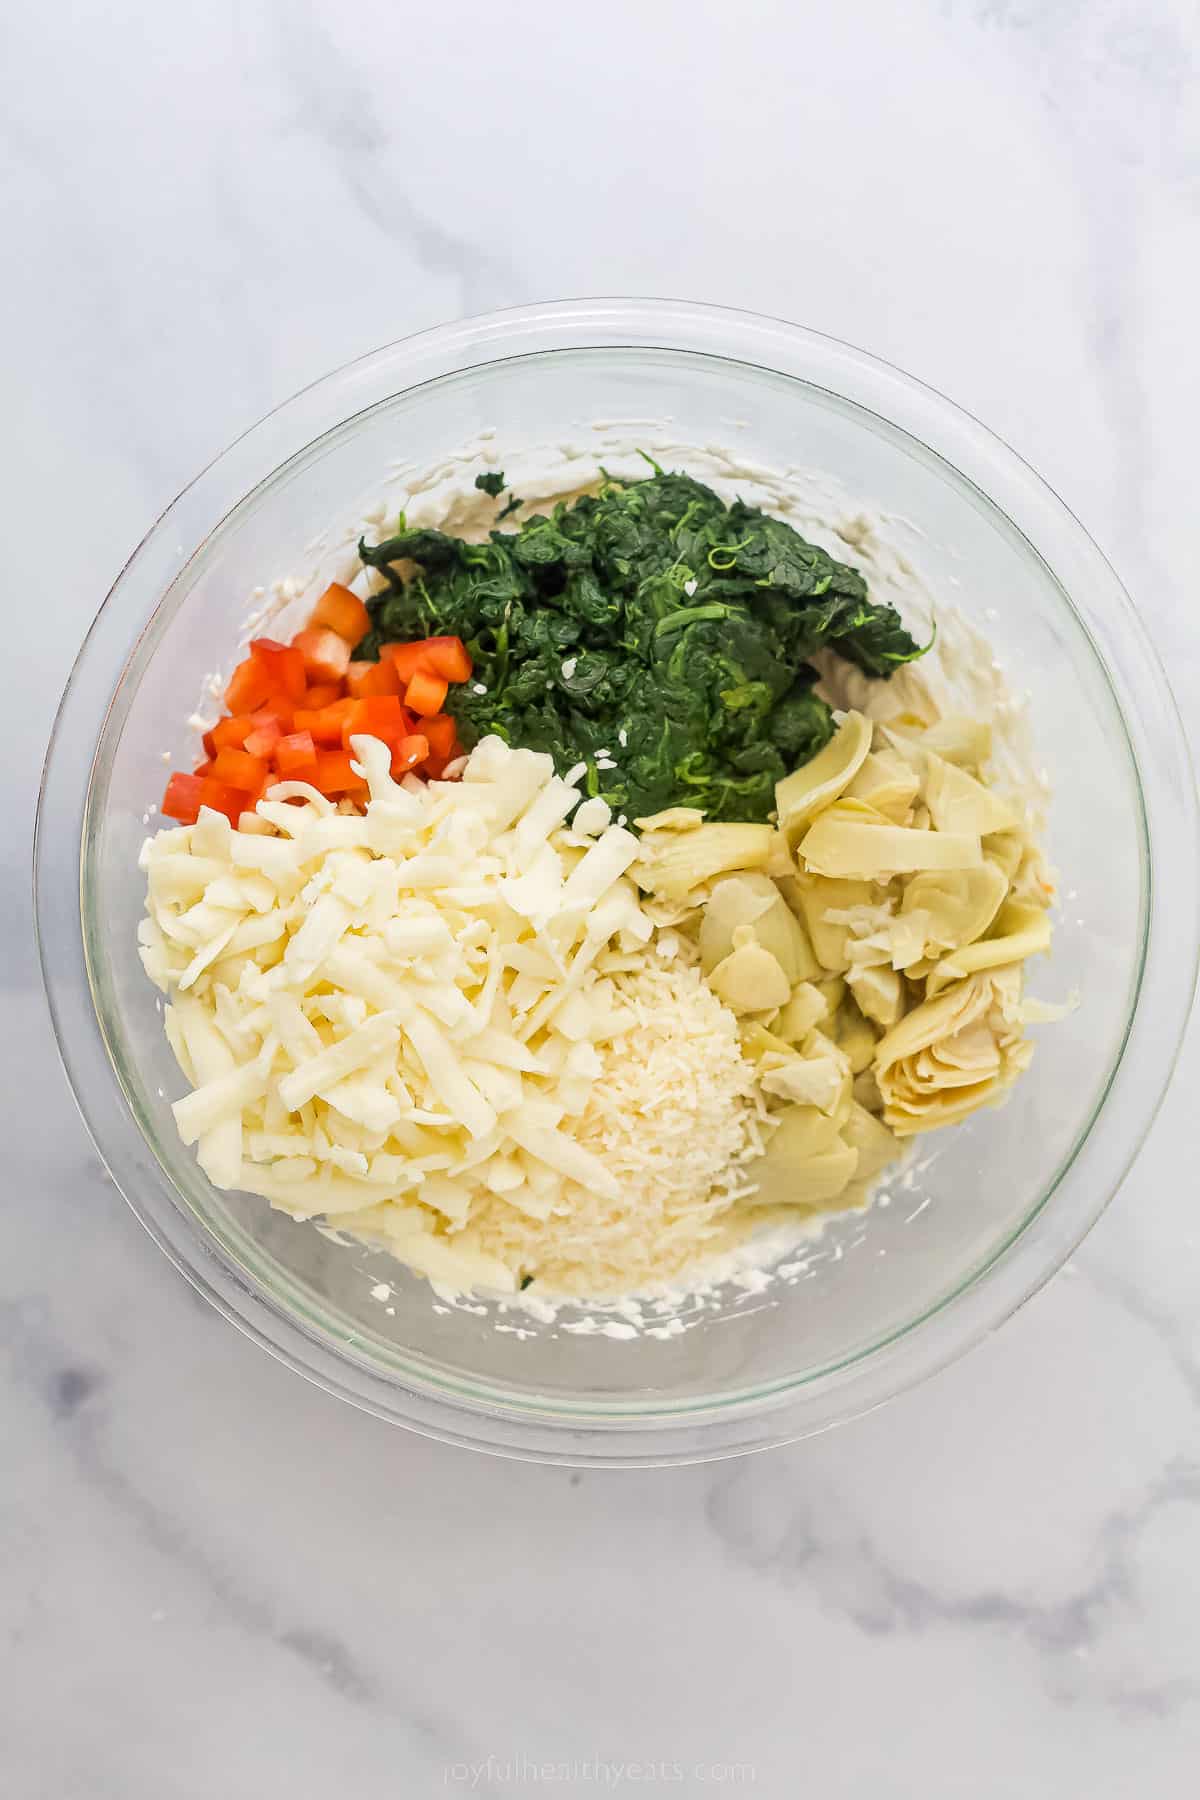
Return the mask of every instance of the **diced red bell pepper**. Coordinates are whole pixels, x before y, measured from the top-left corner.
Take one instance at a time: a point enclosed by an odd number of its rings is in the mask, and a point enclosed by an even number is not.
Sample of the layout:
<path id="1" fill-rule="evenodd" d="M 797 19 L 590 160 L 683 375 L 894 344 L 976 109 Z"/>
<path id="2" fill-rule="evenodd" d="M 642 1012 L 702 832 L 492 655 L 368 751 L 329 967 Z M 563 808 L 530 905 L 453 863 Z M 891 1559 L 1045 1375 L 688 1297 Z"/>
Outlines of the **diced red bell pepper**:
<path id="1" fill-rule="evenodd" d="M 405 643 L 393 642 L 381 646 L 381 659 L 391 660 L 396 666 L 403 681 L 408 683 L 420 672 L 436 675 L 449 682 L 459 682 L 470 678 L 473 665 L 465 646 L 459 637 L 442 636 Z"/>
<path id="2" fill-rule="evenodd" d="M 416 771 L 425 761 L 429 753 L 429 742 L 423 734 L 412 734 L 402 738 L 394 745 L 390 771 L 393 777 L 398 778 L 404 774 Z"/>
<path id="3" fill-rule="evenodd" d="M 202 781 L 200 804 L 225 815 L 236 828 L 241 812 L 252 809 L 258 796 L 241 790 L 213 777 L 205 777 Z"/>
<path id="4" fill-rule="evenodd" d="M 423 717 L 434 716 L 441 712 L 448 692 L 448 682 L 442 677 L 418 669 L 408 684 L 405 695 L 405 702 L 410 710 Z"/>
<path id="5" fill-rule="evenodd" d="M 392 659 L 384 657 L 379 662 L 351 661 L 347 667 L 346 684 L 349 694 L 356 698 L 367 698 L 382 695 L 402 696 L 403 684 L 399 671 Z"/>
<path id="6" fill-rule="evenodd" d="M 332 583 L 320 598 L 309 619 L 309 627 L 323 627 L 334 631 L 352 647 L 365 636 L 370 627 L 370 619 L 366 606 L 353 592 L 340 583 Z"/>
<path id="7" fill-rule="evenodd" d="M 214 762 L 212 773 L 216 780 L 247 793 L 260 789 L 269 771 L 267 762 L 243 749 L 227 747 L 219 750 Z"/>
<path id="8" fill-rule="evenodd" d="M 423 653 L 418 667 L 440 676 L 450 683 L 460 683 L 470 678 L 473 667 L 471 659 L 461 638 L 453 635 L 428 638 L 421 647 Z"/>
<path id="9" fill-rule="evenodd" d="M 280 738 L 275 749 L 275 762 L 281 779 L 311 780 L 317 769 L 317 750 L 310 732 L 303 730 Z"/>
<path id="10" fill-rule="evenodd" d="M 224 700 L 229 713 L 236 716 L 250 713 L 268 699 L 272 691 L 270 672 L 265 662 L 261 659 L 251 656 L 238 664 L 225 691 Z"/>
<path id="11" fill-rule="evenodd" d="M 344 697 L 344 684 L 338 680 L 310 685 L 306 691 L 304 703 L 304 710 L 320 710 Z"/>
<path id="12" fill-rule="evenodd" d="M 277 727 L 282 736 L 292 730 L 293 708 L 280 697 L 276 698 L 256 711 L 251 715 L 253 726 L 257 729 L 273 725 Z"/>
<path id="13" fill-rule="evenodd" d="M 185 824 L 195 823 L 201 808 L 206 807 L 223 814 L 235 827 L 242 812 L 253 808 L 257 796 L 239 790 L 225 782 L 207 775 L 175 773 L 168 782 L 161 805 L 164 814 Z"/>
<path id="14" fill-rule="evenodd" d="M 390 744 L 412 731 L 412 718 L 396 696 L 375 696 L 353 702 L 342 723 L 342 745 L 349 749 L 351 736 L 360 734 L 369 735 Z"/>
<path id="15" fill-rule="evenodd" d="M 390 660 L 394 665 L 404 685 L 411 681 L 421 666 L 424 644 L 424 640 L 406 643 L 398 642 L 387 643 L 381 646 L 380 660 Z"/>
<path id="16" fill-rule="evenodd" d="M 308 730 L 318 745 L 337 746 L 341 744 L 342 724 L 350 709 L 357 703 L 347 697 L 317 711 L 297 708 L 294 718 L 294 730 Z"/>
<path id="17" fill-rule="evenodd" d="M 202 775 L 177 772 L 171 775 L 166 785 L 160 808 L 164 815 L 183 824 L 192 824 L 196 822 L 205 783 Z"/>
<path id="18" fill-rule="evenodd" d="M 323 793 L 331 796 L 366 793 L 366 786 L 361 777 L 351 769 L 351 754 L 344 750 L 318 750 L 316 757 L 316 767 L 311 782 Z"/>
<path id="19" fill-rule="evenodd" d="M 306 780 L 333 797 L 366 798 L 367 785 L 351 766 L 350 740 L 357 735 L 373 736 L 391 747 L 394 775 L 420 770 L 434 779 L 463 754 L 454 719 L 443 711 L 449 684 L 470 678 L 472 663 L 462 639 L 446 636 L 384 646 L 379 662 L 351 661 L 351 649 L 370 628 L 368 609 L 352 592 L 336 582 L 320 597 L 307 626 L 288 646 L 266 637 L 252 641 L 249 655 L 235 670 L 225 697 L 229 712 L 204 737 L 207 759 L 192 776 L 171 777 L 162 806 L 167 815 L 191 823 L 205 804 L 225 814 L 235 826 L 274 779 Z"/>
<path id="20" fill-rule="evenodd" d="M 256 725 L 245 740 L 243 748 L 250 755 L 269 762 L 283 734 L 277 719 L 269 718 L 260 725 Z"/>
<path id="21" fill-rule="evenodd" d="M 227 748 L 240 748 L 244 745 L 246 738 L 254 728 L 254 720 L 248 715 L 224 716 L 218 720 L 207 737 L 211 739 L 210 755 L 214 756 L 220 751 Z"/>
<path id="22" fill-rule="evenodd" d="M 286 646 L 265 638 L 252 641 L 250 645 L 251 657 L 267 676 L 267 693 L 263 696 L 279 695 L 294 705 L 301 703 L 308 683 L 305 668 L 305 660 L 302 648 L 296 643 Z"/>
<path id="23" fill-rule="evenodd" d="M 457 742 L 457 730 L 455 720 L 446 714 L 437 714 L 422 721 L 422 731 L 428 740 L 432 753 L 448 760 L 454 755 Z"/>
<path id="24" fill-rule="evenodd" d="M 293 647 L 302 657 L 307 683 L 342 682 L 350 660 L 350 647 L 345 639 L 336 632 L 325 628 L 312 628 L 300 632 L 294 640 Z"/>

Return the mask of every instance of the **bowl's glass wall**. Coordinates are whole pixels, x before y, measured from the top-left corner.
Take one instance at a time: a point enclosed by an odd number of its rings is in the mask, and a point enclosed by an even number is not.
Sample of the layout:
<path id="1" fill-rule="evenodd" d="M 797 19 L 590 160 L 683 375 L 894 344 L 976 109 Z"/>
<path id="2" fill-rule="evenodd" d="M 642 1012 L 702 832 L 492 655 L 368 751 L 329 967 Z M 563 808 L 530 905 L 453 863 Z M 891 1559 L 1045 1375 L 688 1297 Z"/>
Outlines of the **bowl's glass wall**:
<path id="1" fill-rule="evenodd" d="M 924 446 L 860 408 L 801 381 L 712 356 L 600 347 L 515 358 L 470 369 L 391 397 L 312 444 L 246 500 L 188 561 L 138 644 L 104 729 L 90 795 L 84 869 L 85 935 L 99 1013 L 127 1098 L 178 1192 L 254 1284 L 353 1357 L 412 1383 L 558 1410 L 668 1412 L 793 1382 L 846 1363 L 928 1314 L 997 1255 L 1048 1197 L 1092 1121 L 1119 1056 L 1139 981 L 1147 894 L 1142 815 L 1136 771 L 1116 704 L 1092 643 L 1050 572 L 1000 513 Z M 159 1003 L 137 960 L 135 934 L 144 895 L 135 857 L 165 777 L 164 752 L 185 766 L 192 748 L 186 723 L 209 670 L 232 663 L 254 586 L 297 570 L 316 531 L 355 519 L 393 461 L 427 466 L 489 428 L 503 450 L 580 441 L 598 419 L 667 420 L 681 442 L 729 444 L 766 467 L 821 469 L 874 509 L 920 522 L 920 572 L 933 595 L 951 601 L 989 635 L 1015 686 L 1030 691 L 1040 753 L 1054 785 L 1050 848 L 1064 896 L 1052 960 L 1033 967 L 1032 990 L 1053 999 L 1077 989 L 1080 1005 L 1065 1021 L 1039 1030 L 1036 1064 L 1007 1106 L 937 1138 L 885 1207 L 834 1222 L 794 1283 L 755 1297 L 735 1295 L 676 1340 L 590 1338 L 520 1320 L 530 1336 L 497 1329 L 496 1315 L 447 1309 L 382 1255 L 339 1246 L 249 1197 L 215 1193 L 176 1138 L 168 1104 L 184 1086 L 162 1034 Z M 390 1314 L 369 1292 L 383 1278 L 394 1285 Z"/>

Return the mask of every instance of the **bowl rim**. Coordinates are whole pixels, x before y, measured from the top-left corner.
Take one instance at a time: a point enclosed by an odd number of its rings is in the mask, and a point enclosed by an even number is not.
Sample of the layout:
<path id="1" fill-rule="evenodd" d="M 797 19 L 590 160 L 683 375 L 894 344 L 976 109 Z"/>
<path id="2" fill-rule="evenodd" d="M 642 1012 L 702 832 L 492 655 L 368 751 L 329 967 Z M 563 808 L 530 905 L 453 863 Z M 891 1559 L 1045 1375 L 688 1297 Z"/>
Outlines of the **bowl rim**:
<path id="1" fill-rule="evenodd" d="M 237 437 L 164 510 L 120 571 L 85 638 L 58 708 L 43 771 L 34 840 L 35 923 L 43 980 L 64 1071 L 94 1145 L 134 1213 L 183 1275 L 233 1323 L 284 1363 L 358 1407 L 444 1440 L 537 1460 L 624 1466 L 704 1460 L 794 1440 L 871 1409 L 964 1353 L 1035 1293 L 1065 1261 L 1116 1192 L 1154 1120 L 1180 1049 L 1195 987 L 1200 916 L 1200 847 L 1195 784 L 1181 719 L 1153 646 L 1114 570 L 1067 506 L 1014 450 L 940 393 L 866 352 L 788 321 L 680 300 L 600 297 L 518 306 L 430 328 L 371 351 L 308 384 Z M 558 1413 L 415 1387 L 364 1366 L 247 1280 L 190 1211 L 167 1216 L 150 1202 L 149 1166 L 128 1133 L 143 1134 L 120 1088 L 88 980 L 82 919 L 84 829 L 96 746 L 122 676 L 170 583 L 224 519 L 293 456 L 368 406 L 442 376 L 540 351 L 584 347 L 707 352 L 803 379 L 877 414 L 943 461 L 1013 527 L 1048 568 L 1087 634 L 1120 709 L 1140 790 L 1146 843 L 1144 964 L 1122 1047 L 1084 1137 L 1048 1192 L 979 1270 L 888 1338 L 821 1376 L 774 1384 L 751 1399 L 722 1399 L 644 1416 Z M 197 505 L 211 523 L 192 543 L 174 524 L 185 505 Z M 74 844 L 74 891 L 60 878 L 63 835 Z M 1118 1087 L 1129 1126 L 1117 1133 L 1112 1099 Z M 1048 534 L 1057 544 L 1053 563 L 1037 543 Z M 282 456 L 273 438 L 282 429 L 289 441 Z M 146 587 L 157 597 L 147 617 Z"/>

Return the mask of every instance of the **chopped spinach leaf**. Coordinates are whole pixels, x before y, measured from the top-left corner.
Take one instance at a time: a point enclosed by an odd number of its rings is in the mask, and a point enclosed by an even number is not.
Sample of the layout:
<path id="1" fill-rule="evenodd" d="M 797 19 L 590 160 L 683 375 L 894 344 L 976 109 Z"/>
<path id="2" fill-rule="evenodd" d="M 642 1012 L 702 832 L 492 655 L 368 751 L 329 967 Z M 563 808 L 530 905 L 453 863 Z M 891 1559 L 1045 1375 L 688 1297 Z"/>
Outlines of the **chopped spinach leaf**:
<path id="1" fill-rule="evenodd" d="M 871 602 L 862 574 L 802 538 L 790 525 L 738 500 L 731 505 L 693 478 L 652 466 L 652 475 L 629 483 L 606 476 L 602 489 L 474 544 L 434 529 L 405 529 L 377 545 L 359 544 L 363 562 L 386 575 L 389 585 L 368 602 L 373 628 L 356 655 L 377 658 L 381 642 L 454 633 L 465 640 L 475 663 L 475 681 L 452 688 L 447 705 L 468 748 L 488 734 L 552 755 L 560 772 L 582 761 L 589 771 L 584 786 L 632 818 L 679 802 L 702 808 L 711 819 L 764 820 L 774 808 L 774 782 L 816 754 L 834 733 L 831 710 L 814 691 L 813 653 L 826 645 L 881 679 L 922 653 L 892 606 Z M 415 562 L 419 572 L 403 581 L 391 564 Z M 478 487 L 504 478 L 480 475 Z"/>
<path id="2" fill-rule="evenodd" d="M 481 473 L 475 477 L 474 486 L 479 490 L 494 498 L 498 497 L 506 485 L 503 471 Z"/>

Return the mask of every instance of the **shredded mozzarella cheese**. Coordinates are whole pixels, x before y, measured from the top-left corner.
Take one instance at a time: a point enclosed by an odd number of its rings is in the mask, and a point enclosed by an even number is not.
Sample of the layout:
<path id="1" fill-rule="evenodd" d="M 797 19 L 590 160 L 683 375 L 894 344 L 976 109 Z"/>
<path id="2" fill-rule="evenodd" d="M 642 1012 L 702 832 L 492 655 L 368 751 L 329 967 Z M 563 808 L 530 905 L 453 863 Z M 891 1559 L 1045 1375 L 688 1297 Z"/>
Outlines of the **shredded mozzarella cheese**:
<path id="1" fill-rule="evenodd" d="M 214 1183 L 259 1194 L 297 1218 L 336 1217 L 338 1228 L 379 1242 L 441 1287 L 512 1292 L 532 1273 L 540 1291 L 597 1295 L 673 1278 L 694 1258 L 723 1249 L 752 1228 L 734 1209 L 754 1189 L 745 1172 L 771 1122 L 731 1015 L 667 938 L 659 943 L 629 874 L 639 840 L 587 801 L 574 828 L 564 823 L 580 796 L 544 756 L 485 739 L 456 783 L 396 784 L 385 745 L 356 737 L 351 746 L 371 793 L 365 817 L 340 813 L 301 783 L 277 786 L 257 810 L 274 835 L 245 834 L 206 810 L 195 826 L 161 831 L 142 848 L 149 901 L 140 936 L 146 971 L 170 996 L 165 1029 L 192 1090 L 173 1106 L 179 1130 Z"/>

